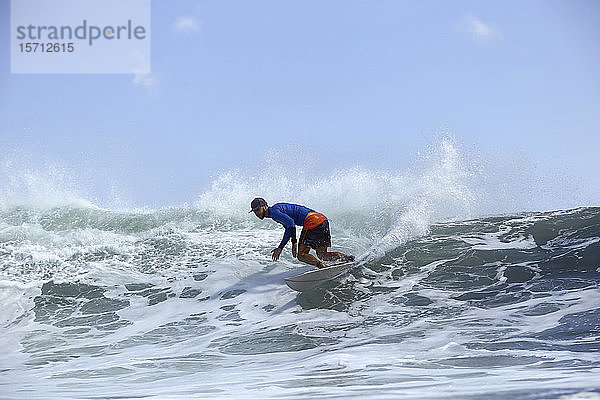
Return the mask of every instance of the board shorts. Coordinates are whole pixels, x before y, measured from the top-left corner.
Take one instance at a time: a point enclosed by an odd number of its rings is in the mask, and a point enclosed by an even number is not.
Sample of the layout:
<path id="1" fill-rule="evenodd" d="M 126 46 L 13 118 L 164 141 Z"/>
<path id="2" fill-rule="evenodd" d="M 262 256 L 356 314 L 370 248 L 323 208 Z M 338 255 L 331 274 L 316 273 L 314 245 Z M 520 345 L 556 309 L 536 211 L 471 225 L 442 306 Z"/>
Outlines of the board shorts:
<path id="1" fill-rule="evenodd" d="M 329 247 L 331 246 L 331 238 L 330 234 L 329 223 L 327 219 L 323 214 L 315 212 L 311 212 L 307 216 L 304 222 L 304 227 L 301 233 L 299 243 L 310 248 Z"/>

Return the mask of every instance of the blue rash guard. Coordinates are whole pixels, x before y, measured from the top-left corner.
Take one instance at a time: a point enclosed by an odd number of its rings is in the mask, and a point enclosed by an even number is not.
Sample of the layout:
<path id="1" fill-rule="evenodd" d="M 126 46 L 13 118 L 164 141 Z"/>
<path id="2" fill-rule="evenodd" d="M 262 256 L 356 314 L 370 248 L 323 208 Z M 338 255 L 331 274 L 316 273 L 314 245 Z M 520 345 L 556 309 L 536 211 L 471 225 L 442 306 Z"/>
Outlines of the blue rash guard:
<path id="1" fill-rule="evenodd" d="M 295 237 L 295 225 L 303 226 L 305 218 L 311 212 L 315 212 L 313 210 L 301 205 L 286 203 L 278 203 L 268 208 L 268 217 L 283 225 L 285 229 L 285 232 L 282 240 L 278 248 L 283 249 L 292 235 L 291 231 L 293 230 Z"/>

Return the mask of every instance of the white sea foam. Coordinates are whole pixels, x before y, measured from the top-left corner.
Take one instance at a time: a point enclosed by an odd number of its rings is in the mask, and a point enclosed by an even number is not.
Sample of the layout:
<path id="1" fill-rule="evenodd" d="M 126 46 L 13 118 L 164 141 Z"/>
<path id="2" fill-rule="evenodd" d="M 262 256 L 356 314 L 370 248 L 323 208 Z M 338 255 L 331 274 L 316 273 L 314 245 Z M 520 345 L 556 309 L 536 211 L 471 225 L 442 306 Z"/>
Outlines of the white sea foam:
<path id="1" fill-rule="evenodd" d="M 525 236 L 519 236 L 514 238 L 506 239 L 500 238 L 511 230 L 507 228 L 498 232 L 479 235 L 465 236 L 457 238 L 471 245 L 473 249 L 480 250 L 489 250 L 487 251 L 495 250 L 518 249 L 531 249 L 537 247 L 537 245 L 531 235 Z"/>

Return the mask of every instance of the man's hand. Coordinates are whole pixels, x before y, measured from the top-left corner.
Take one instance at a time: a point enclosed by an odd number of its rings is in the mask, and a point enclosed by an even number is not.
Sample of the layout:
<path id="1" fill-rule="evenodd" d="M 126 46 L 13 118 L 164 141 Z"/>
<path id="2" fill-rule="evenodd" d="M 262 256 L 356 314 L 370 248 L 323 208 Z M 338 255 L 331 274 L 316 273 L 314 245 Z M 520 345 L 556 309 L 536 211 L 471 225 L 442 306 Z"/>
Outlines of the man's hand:
<path id="1" fill-rule="evenodd" d="M 297 243 L 293 243 L 292 246 L 292 252 L 293 258 L 297 258 Z"/>
<path id="2" fill-rule="evenodd" d="M 280 255 L 282 251 L 282 249 L 278 248 L 276 248 L 272 250 L 272 259 L 273 261 L 277 261 L 278 260 Z"/>

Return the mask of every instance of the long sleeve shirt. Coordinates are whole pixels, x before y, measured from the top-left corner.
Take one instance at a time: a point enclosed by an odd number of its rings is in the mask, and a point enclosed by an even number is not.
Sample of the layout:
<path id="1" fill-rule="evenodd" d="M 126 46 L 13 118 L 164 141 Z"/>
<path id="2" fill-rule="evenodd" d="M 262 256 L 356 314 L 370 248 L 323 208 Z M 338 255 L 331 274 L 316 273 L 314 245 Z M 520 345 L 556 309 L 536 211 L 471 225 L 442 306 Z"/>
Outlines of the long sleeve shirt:
<path id="1" fill-rule="evenodd" d="M 268 217 L 283 225 L 285 229 L 285 232 L 282 240 L 278 248 L 283 249 L 292 235 L 292 230 L 295 237 L 295 225 L 303 226 L 306 216 L 311 212 L 315 212 L 313 210 L 301 205 L 289 203 L 278 203 L 268 208 Z"/>

